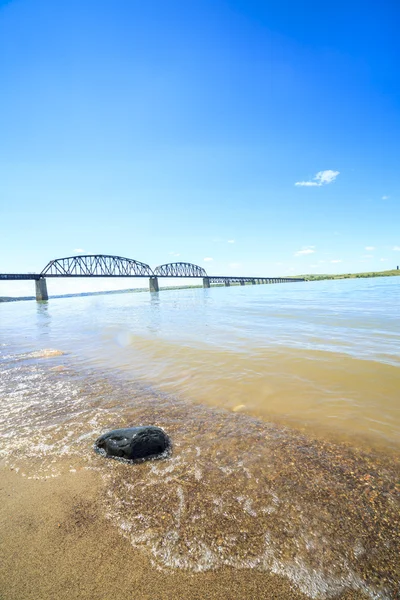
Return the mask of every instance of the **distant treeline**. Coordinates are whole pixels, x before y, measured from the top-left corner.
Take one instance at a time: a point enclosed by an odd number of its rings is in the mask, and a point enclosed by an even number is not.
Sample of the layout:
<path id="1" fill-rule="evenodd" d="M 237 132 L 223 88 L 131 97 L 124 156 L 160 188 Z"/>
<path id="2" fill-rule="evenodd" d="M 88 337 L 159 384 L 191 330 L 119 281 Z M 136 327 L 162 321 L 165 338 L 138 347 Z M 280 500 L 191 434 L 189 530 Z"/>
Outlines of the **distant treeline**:
<path id="1" fill-rule="evenodd" d="M 29 297 L 0 297 L 0 303 L 3 302 L 10 302 L 24 300 L 33 300 L 36 298 L 33 296 Z"/>

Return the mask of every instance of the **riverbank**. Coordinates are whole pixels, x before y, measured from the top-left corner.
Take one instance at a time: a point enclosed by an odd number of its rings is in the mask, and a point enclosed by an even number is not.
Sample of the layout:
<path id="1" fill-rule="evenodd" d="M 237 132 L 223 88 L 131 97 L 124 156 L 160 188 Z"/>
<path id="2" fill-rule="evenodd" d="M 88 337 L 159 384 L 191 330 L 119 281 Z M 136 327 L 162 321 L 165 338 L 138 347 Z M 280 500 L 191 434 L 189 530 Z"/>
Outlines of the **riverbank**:
<path id="1" fill-rule="evenodd" d="M 57 298 L 59 299 L 66 298 L 82 297 L 91 296 L 99 296 L 121 294 L 128 294 L 145 292 L 149 292 L 148 287 L 144 288 L 133 288 L 118 290 L 90 292 L 86 292 L 73 294 L 53 295 L 48 297 L 53 299 Z M 164 286 L 160 287 L 159 291 L 164 291 L 194 289 L 203 288 L 203 285 L 187 285 L 183 286 Z M 14 297 L 0 296 L 0 302 L 10 302 L 21 301 L 36 300 L 35 296 Z M 222 287 L 224 284 L 213 284 L 213 287 Z"/>
<path id="2" fill-rule="evenodd" d="M 400 270 L 396 269 L 391 270 L 374 272 L 349 273 L 345 274 L 311 274 L 299 275 L 297 276 L 303 278 L 309 281 L 329 280 L 342 279 L 370 278 L 373 277 L 383 277 L 400 276 Z"/>

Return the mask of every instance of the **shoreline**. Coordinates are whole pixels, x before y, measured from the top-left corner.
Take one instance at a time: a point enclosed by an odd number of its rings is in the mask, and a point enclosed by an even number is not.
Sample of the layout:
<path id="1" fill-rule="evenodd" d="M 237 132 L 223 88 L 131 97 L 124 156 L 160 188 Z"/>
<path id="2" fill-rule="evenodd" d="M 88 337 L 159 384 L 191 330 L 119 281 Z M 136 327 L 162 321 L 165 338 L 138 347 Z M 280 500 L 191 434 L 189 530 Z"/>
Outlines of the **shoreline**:
<path id="1" fill-rule="evenodd" d="M 84 469 L 54 479 L 40 480 L 24 478 L 2 466 L 0 497 L 0 520 L 2 533 L 0 543 L 3 565 L 0 575 L 0 597 L 4 600 L 64 600 L 105 600 L 112 597 L 121 598 L 137 597 L 141 600 L 203 600 L 207 599 L 222 600 L 278 599 L 305 600 L 310 597 L 295 589 L 285 577 L 252 569 L 238 569 L 225 567 L 196 574 L 184 569 L 155 569 L 147 553 L 134 548 L 102 514 L 99 499 L 104 492 L 99 475 Z M 367 600 L 367 596 L 355 591 L 348 591 L 337 596 L 337 600 Z"/>
<path id="2" fill-rule="evenodd" d="M 396 539 L 400 526 L 394 503 L 396 496 L 395 482 L 400 470 L 393 457 L 324 441 L 238 413 L 191 404 L 120 381 L 78 377 L 79 395 L 70 387 L 71 401 L 62 401 L 48 417 L 46 390 L 40 390 L 39 421 L 31 432 L 16 431 L 14 437 L 23 436 L 2 461 L 2 483 L 0 492 L 1 552 L 6 564 L 0 576 L 0 596 L 3 600 L 102 599 L 137 596 L 144 600 L 160 600 L 159 589 L 163 590 L 162 600 L 213 599 L 246 600 L 255 599 L 298 600 L 313 599 L 362 600 L 373 597 L 393 598 L 398 573 Z M 93 451 L 93 440 L 106 429 L 151 423 L 163 427 L 171 436 L 174 446 L 171 459 L 132 465 L 101 457 Z M 49 371 L 50 394 L 54 383 L 77 375 L 67 370 Z"/>
<path id="3" fill-rule="evenodd" d="M 307 281 L 338 280 L 340 279 L 369 278 L 400 276 L 400 272 L 399 268 L 380 272 L 381 271 L 365 272 L 354 273 L 340 274 L 312 274 L 298 275 L 298 277 L 306 278 L 304 279 Z"/>

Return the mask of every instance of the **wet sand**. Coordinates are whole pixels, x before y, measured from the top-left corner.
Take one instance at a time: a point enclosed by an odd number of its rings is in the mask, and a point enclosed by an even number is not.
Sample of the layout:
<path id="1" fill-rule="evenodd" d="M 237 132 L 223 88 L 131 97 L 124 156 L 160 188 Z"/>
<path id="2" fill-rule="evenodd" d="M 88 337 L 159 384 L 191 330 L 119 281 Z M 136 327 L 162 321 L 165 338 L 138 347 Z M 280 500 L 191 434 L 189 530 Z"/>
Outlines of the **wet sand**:
<path id="1" fill-rule="evenodd" d="M 11 364 L 3 373 L 0 417 L 3 433 L 0 438 L 1 468 L 0 512 L 1 600 L 72 598 L 204 599 L 208 598 L 345 599 L 393 600 L 399 597 L 400 565 L 399 454 L 311 437 L 296 430 L 236 412 L 191 403 L 97 371 L 78 371 L 56 356 L 43 360 L 30 356 Z M 172 458 L 133 465 L 104 458 L 92 450 L 96 437 L 108 429 L 147 424 L 162 426 L 173 439 Z"/>
<path id="2" fill-rule="evenodd" d="M 105 490 L 98 473 L 85 470 L 66 474 L 59 478 L 37 480 L 24 478 L 4 466 L 1 471 L 0 508 L 0 553 L 2 565 L 0 572 L 0 599 L 5 600 L 100 600 L 137 598 L 141 600 L 204 600 L 209 599 L 222 600 L 284 599 L 305 600 L 307 596 L 295 590 L 286 578 L 252 569 L 223 568 L 203 573 L 194 573 L 184 570 L 159 570 L 154 568 L 148 555 L 132 547 L 102 513 L 101 496 Z M 368 597 L 356 592 L 347 592 L 340 595 L 341 600 L 361 600 Z"/>

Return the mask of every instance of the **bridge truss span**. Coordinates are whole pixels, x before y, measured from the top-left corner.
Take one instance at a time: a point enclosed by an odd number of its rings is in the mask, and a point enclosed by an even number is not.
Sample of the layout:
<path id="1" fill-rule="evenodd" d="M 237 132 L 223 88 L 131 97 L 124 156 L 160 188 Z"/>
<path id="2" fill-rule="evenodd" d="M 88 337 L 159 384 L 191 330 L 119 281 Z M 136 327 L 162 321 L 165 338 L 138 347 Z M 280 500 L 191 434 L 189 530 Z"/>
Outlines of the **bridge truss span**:
<path id="1" fill-rule="evenodd" d="M 134 276 L 139 277 L 153 277 L 153 272 L 150 266 L 135 260 L 118 256 L 104 255 L 81 255 L 55 259 L 49 262 L 40 274 L 43 277 L 130 277 Z"/>
<path id="2" fill-rule="evenodd" d="M 155 268 L 154 273 L 155 276 L 164 277 L 189 277 L 204 278 L 208 277 L 206 271 L 202 267 L 189 263 L 177 262 L 179 263 L 170 263 L 161 265 Z"/>

